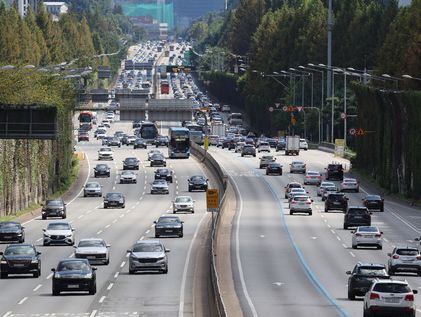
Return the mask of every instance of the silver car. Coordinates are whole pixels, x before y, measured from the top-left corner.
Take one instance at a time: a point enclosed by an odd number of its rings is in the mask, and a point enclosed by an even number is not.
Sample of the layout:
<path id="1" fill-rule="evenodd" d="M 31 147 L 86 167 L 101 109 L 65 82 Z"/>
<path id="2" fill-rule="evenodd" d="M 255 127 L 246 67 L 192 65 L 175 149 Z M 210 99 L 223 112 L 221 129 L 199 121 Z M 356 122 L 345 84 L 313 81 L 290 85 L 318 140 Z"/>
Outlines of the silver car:
<path id="1" fill-rule="evenodd" d="M 158 179 L 156 180 L 154 180 L 152 184 L 151 182 L 151 194 L 169 194 L 169 189 L 168 184 L 166 180 Z"/>
<path id="2" fill-rule="evenodd" d="M 83 196 L 85 197 L 92 196 L 96 196 L 101 197 L 102 195 L 102 186 L 97 182 L 88 182 L 84 187 L 84 192 Z"/>
<path id="3" fill-rule="evenodd" d="M 113 151 L 108 147 L 102 147 L 104 148 L 100 148 L 100 150 L 98 152 L 98 160 L 113 160 Z"/>
<path id="4" fill-rule="evenodd" d="M 43 229 L 44 232 L 43 237 L 43 244 L 44 246 L 52 244 L 74 245 L 74 233 L 75 229 L 67 222 L 52 222 L 48 224 L 47 229 Z"/>
<path id="5" fill-rule="evenodd" d="M 173 202 L 173 213 L 185 211 L 183 212 L 189 212 L 194 213 L 194 203 L 195 201 L 189 196 L 177 196 Z"/>
<path id="6" fill-rule="evenodd" d="M 110 245 L 106 243 L 103 239 L 99 238 L 89 238 L 85 239 L 81 239 L 76 247 L 74 245 L 75 251 L 75 258 L 84 258 L 88 260 L 92 264 L 96 263 L 108 265 L 110 260 L 109 259 L 109 251 Z"/>
<path id="7" fill-rule="evenodd" d="M 288 199 L 290 202 L 292 198 L 296 196 L 308 195 L 307 194 L 309 193 L 303 188 L 292 188 L 288 193 Z"/>
<path id="8" fill-rule="evenodd" d="M 405 245 L 401 247 L 395 247 L 391 253 L 388 253 L 389 258 L 388 263 L 388 273 L 390 276 L 394 275 L 397 271 L 404 272 L 411 272 L 415 273 L 421 277 L 421 256 L 420 251 L 415 247 L 411 247 Z"/>
<path id="9" fill-rule="evenodd" d="M 351 231 L 352 235 L 352 248 L 355 249 L 359 246 L 375 246 L 379 249 L 382 249 L 382 236 L 383 232 L 380 231 L 378 227 L 374 226 L 358 226 L 355 231 Z"/>
<path id="10" fill-rule="evenodd" d="M 338 191 L 336 187 L 336 186 L 334 187 L 325 187 L 322 193 L 322 201 L 324 201 L 328 198 L 327 197 L 330 193 L 334 193 L 338 192 Z"/>
<path id="11" fill-rule="evenodd" d="M 260 169 L 265 168 L 271 163 L 276 161 L 276 158 L 274 156 L 270 155 L 264 155 L 266 156 L 262 156 L 260 159 L 259 167 Z"/>
<path id="12" fill-rule="evenodd" d="M 315 171 L 307 171 L 306 175 L 304 177 L 304 185 L 308 184 L 311 185 L 317 185 L 317 186 L 321 184 L 321 175 L 319 172 Z"/>
<path id="13" fill-rule="evenodd" d="M 131 171 L 130 171 L 124 170 L 126 171 L 122 171 L 120 177 L 120 184 L 130 183 L 131 184 L 136 184 L 137 182 L 137 176 L 135 172 Z"/>
<path id="14" fill-rule="evenodd" d="M 306 164 L 302 161 L 293 161 L 290 165 L 290 173 L 306 173 Z"/>
<path id="15" fill-rule="evenodd" d="M 133 246 L 131 250 L 126 250 L 129 254 L 129 274 L 133 274 L 139 271 L 159 271 L 165 274 L 168 273 L 168 261 L 167 254 L 170 250 L 166 249 L 162 243 L 158 240 L 154 240 L 140 240 L 136 242 Z"/>
<path id="16" fill-rule="evenodd" d="M 312 204 L 313 200 L 311 200 L 309 196 L 305 195 L 297 195 L 292 197 L 289 203 L 290 215 L 292 215 L 295 213 L 308 213 L 308 215 L 312 215 Z"/>
<path id="17" fill-rule="evenodd" d="M 335 184 L 333 182 L 329 182 L 323 181 L 317 189 L 317 196 L 322 196 L 324 189 L 328 187 L 334 187 L 336 188 Z"/>
<path id="18" fill-rule="evenodd" d="M 340 191 L 352 191 L 359 192 L 359 184 L 357 180 L 353 178 L 344 178 L 340 185 Z"/>

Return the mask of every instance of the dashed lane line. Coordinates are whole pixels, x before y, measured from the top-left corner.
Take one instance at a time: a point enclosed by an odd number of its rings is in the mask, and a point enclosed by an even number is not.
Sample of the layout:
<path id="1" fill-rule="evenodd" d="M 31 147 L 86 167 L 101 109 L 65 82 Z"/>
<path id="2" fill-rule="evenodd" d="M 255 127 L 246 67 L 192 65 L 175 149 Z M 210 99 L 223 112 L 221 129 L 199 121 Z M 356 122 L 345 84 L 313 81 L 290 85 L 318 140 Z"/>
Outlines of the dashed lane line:
<path id="1" fill-rule="evenodd" d="M 50 273 L 47 277 L 46 279 L 50 279 L 53 275 L 53 273 Z"/>
<path id="2" fill-rule="evenodd" d="M 115 279 L 117 279 L 119 275 L 119 272 L 116 272 L 114 276 Z"/>
<path id="3" fill-rule="evenodd" d="M 18 305 L 22 305 L 28 298 L 29 297 L 25 297 L 21 299 L 18 303 Z"/>
<path id="4" fill-rule="evenodd" d="M 42 284 L 40 284 L 36 286 L 33 290 L 35 292 L 42 287 Z"/>
<path id="5" fill-rule="evenodd" d="M 122 269 L 125 265 L 126 263 L 127 262 L 123 261 L 120 266 Z"/>
<path id="6" fill-rule="evenodd" d="M 110 283 L 108 287 L 107 288 L 108 291 L 111 290 L 112 286 L 113 288 L 114 283 Z"/>
<path id="7" fill-rule="evenodd" d="M 106 296 L 102 296 L 99 300 L 99 303 L 103 303 L 106 298 Z"/>

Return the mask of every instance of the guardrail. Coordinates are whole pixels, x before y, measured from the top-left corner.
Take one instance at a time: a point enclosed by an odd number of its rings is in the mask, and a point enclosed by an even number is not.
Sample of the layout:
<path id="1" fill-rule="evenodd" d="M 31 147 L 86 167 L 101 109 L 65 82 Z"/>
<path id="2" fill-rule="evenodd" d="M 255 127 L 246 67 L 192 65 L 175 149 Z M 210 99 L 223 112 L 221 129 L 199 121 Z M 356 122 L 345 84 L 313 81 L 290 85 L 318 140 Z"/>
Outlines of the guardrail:
<path id="1" fill-rule="evenodd" d="M 215 243 L 216 235 L 221 217 L 221 213 L 223 212 L 226 201 L 226 192 L 228 177 L 223 172 L 217 161 L 202 148 L 194 142 L 191 142 L 191 153 L 207 166 L 216 177 L 217 178 L 219 191 L 222 196 L 220 203 L 220 209 L 217 213 L 212 224 L 210 257 L 211 259 L 211 281 L 213 293 L 215 299 L 218 316 L 223 317 L 227 316 L 226 308 L 222 296 L 216 265 L 216 261 L 215 254 L 216 256 Z"/>

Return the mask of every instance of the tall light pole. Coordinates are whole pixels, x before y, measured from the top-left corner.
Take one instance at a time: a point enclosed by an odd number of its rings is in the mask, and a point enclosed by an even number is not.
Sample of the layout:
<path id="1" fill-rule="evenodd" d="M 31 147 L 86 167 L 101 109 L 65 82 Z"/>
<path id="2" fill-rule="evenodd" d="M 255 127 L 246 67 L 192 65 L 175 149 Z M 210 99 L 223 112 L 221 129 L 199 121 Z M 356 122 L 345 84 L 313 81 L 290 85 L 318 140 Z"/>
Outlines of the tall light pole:
<path id="1" fill-rule="evenodd" d="M 327 27 L 328 33 L 327 58 L 328 56 L 327 65 L 327 97 L 331 98 L 333 100 L 333 78 L 331 69 L 332 67 L 332 31 L 333 27 L 332 8 L 332 0 L 329 0 L 328 7 L 328 16 Z M 333 144 L 333 109 L 332 112 L 332 130 L 331 141 Z M 332 103 L 332 108 L 333 106 L 333 102 Z"/>
<path id="2" fill-rule="evenodd" d="M 311 66 L 312 67 L 306 67 L 304 66 L 299 66 L 299 68 L 309 70 L 313 72 L 317 72 L 321 73 L 321 79 L 322 77 L 321 86 L 321 98 L 320 109 L 321 113 L 323 113 L 324 105 L 324 71 L 313 68 L 310 68 L 313 67 L 317 67 L 314 64 L 310 63 L 309 63 L 306 65 Z M 321 118 L 321 135 L 323 136 L 323 118 Z M 312 79 L 313 81 L 313 77 L 312 75 Z M 323 137 L 321 138 L 323 139 Z"/>

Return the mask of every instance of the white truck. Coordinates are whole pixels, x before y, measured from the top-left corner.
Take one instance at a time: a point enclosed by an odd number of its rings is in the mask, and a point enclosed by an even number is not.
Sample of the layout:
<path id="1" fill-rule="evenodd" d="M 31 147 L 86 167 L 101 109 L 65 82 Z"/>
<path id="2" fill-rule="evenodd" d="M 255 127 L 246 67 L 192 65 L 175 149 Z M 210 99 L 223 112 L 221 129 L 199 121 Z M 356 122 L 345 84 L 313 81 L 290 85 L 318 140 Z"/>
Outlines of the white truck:
<path id="1" fill-rule="evenodd" d="M 300 136 L 296 135 L 294 136 L 286 136 L 286 140 L 285 155 L 299 155 L 300 147 Z"/>
<path id="2" fill-rule="evenodd" d="M 214 135 L 218 135 L 220 137 L 225 137 L 225 133 L 226 129 L 224 124 L 211 124 L 211 134 Z"/>

